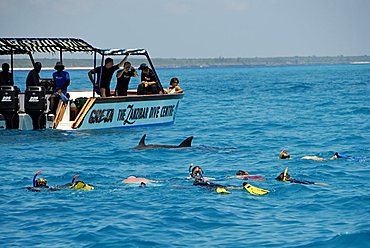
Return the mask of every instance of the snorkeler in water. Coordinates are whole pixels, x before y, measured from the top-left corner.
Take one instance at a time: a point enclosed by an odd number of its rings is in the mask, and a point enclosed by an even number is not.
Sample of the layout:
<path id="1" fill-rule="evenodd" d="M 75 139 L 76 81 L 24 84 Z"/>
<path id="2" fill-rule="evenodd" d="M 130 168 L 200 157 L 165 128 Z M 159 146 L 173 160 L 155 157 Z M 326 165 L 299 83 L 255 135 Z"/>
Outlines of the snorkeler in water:
<path id="1" fill-rule="evenodd" d="M 63 186 L 66 186 L 70 188 L 70 189 L 81 190 L 85 190 L 89 191 L 90 190 L 94 190 L 94 186 L 88 184 L 83 181 L 75 181 L 79 176 L 80 175 L 75 175 L 72 180 L 72 182 L 65 185 Z"/>
<path id="2" fill-rule="evenodd" d="M 287 160 L 291 159 L 291 157 L 289 153 L 290 152 L 288 152 L 284 149 L 280 152 L 279 157 L 281 159 L 289 159 Z"/>
<path id="3" fill-rule="evenodd" d="M 210 182 L 207 179 L 206 181 L 202 175 L 203 174 L 197 174 L 197 175 L 193 183 L 194 186 L 201 186 L 206 187 L 212 190 L 216 190 L 219 193 L 229 193 L 224 191 L 227 189 L 236 189 L 240 190 L 243 188 L 239 187 L 236 187 L 228 185 L 227 186 Z"/>
<path id="4" fill-rule="evenodd" d="M 49 187 L 47 184 L 47 180 L 43 178 L 37 178 L 38 175 L 41 174 L 41 171 L 37 171 L 34 176 L 33 179 L 33 186 L 31 187 L 27 187 L 27 190 L 34 192 L 40 192 L 45 190 L 50 191 L 54 191 L 59 190 L 53 187 Z"/>
<path id="5" fill-rule="evenodd" d="M 291 177 L 290 176 L 288 173 L 288 167 L 286 167 L 285 171 L 283 173 L 279 174 L 279 176 L 275 178 L 276 180 L 284 182 L 287 182 L 299 184 L 312 185 L 329 186 L 329 185 L 324 183 L 318 182 L 314 182 L 298 180 Z"/>
<path id="6" fill-rule="evenodd" d="M 206 177 L 202 176 L 204 175 L 204 173 L 203 169 L 199 166 L 194 166 L 194 164 L 191 164 L 189 167 L 189 177 L 186 179 L 191 179 L 195 178 L 200 177 L 205 181 L 211 180 L 215 180 L 215 178 Z"/>
<path id="7" fill-rule="evenodd" d="M 72 182 L 61 186 L 55 186 L 51 187 L 47 185 L 47 180 L 43 178 L 40 178 L 36 179 L 39 174 L 41 174 L 41 171 L 37 171 L 33 178 L 33 187 L 27 187 L 28 191 L 39 192 L 43 190 L 51 191 L 55 191 L 63 189 L 70 189 L 89 190 L 93 190 L 94 188 L 93 186 L 89 185 L 82 181 L 75 181 L 78 177 L 78 175 L 75 175 L 72 180 Z"/>
<path id="8" fill-rule="evenodd" d="M 352 157 L 348 156 L 342 155 L 337 152 L 333 155 L 333 156 L 327 159 L 328 158 L 317 157 L 319 156 L 304 156 L 300 159 L 308 160 L 321 161 L 331 160 L 335 160 L 341 158 L 345 159 L 349 159 Z"/>
<path id="9" fill-rule="evenodd" d="M 122 182 L 127 184 L 136 183 L 150 183 L 157 182 L 159 181 L 152 180 L 145 178 L 139 178 L 135 176 L 129 176 L 129 177 L 123 180 Z"/>
<path id="10" fill-rule="evenodd" d="M 252 179 L 250 180 L 255 180 L 262 181 L 267 180 L 264 177 L 256 175 L 250 175 L 247 171 L 239 170 L 235 173 L 237 174 L 228 178 L 237 178 L 245 180 Z"/>

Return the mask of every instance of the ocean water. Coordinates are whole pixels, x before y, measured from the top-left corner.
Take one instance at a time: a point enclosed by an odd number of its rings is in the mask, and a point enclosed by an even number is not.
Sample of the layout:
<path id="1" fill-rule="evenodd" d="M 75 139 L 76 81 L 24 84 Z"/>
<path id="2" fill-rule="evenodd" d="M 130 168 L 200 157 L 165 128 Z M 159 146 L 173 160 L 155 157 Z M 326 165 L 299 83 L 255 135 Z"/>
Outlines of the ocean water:
<path id="1" fill-rule="evenodd" d="M 1 183 L 0 188 L 0 247 L 69 247 L 77 245 L 84 247 L 322 247 L 370 247 L 370 65 L 234 68 L 163 69 L 158 72 L 165 86 L 173 75 L 178 77 L 185 92 L 174 126 L 88 131 L 24 131 L 0 130 Z M 240 169 L 266 177 L 265 181 L 250 181 L 251 184 L 271 191 L 268 195 L 254 196 L 243 190 L 236 190 L 228 195 L 222 195 L 210 190 L 192 185 L 192 181 L 186 180 L 190 163 L 202 166 L 206 176 L 215 177 L 218 184 L 241 186 L 242 180 L 226 178 Z M 95 191 L 64 190 L 53 192 L 29 192 L 25 188 L 32 185 L 32 177 L 37 170 L 41 170 L 49 185 L 59 185 L 69 182 L 75 174 L 80 174 L 79 179 L 95 186 Z M 157 149 L 140 151 L 132 150 L 143 134 L 147 134 L 147 143 L 178 144 L 188 136 L 194 136 L 193 147 L 180 150 Z M 291 176 L 298 179 L 326 183 L 330 186 L 303 185 L 279 182 L 273 179 L 287 167 Z M 70 71 L 72 79 L 71 89 L 82 89 L 90 87 L 84 70 Z M 141 188 L 136 185 L 126 185 L 120 182 L 131 174 L 161 181 Z M 299 159 L 305 155 L 331 157 L 335 151 L 353 158 L 319 162 Z M 292 160 L 278 160 L 279 152 L 284 148 L 291 153 Z M 23 82 L 27 72 L 17 71 L 16 82 Z M 43 71 L 42 76 L 50 78 L 51 71 Z M 138 85 L 134 79 L 132 86 Z"/>

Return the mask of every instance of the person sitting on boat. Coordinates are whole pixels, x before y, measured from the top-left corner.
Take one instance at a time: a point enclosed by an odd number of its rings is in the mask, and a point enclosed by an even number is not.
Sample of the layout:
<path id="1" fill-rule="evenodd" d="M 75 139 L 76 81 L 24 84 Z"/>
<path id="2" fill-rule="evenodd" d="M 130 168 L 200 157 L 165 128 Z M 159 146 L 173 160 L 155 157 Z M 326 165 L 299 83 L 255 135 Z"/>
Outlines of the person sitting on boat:
<path id="1" fill-rule="evenodd" d="M 176 94 L 183 93 L 183 91 L 181 87 L 179 86 L 179 82 L 178 78 L 175 77 L 170 80 L 170 87 L 167 89 L 165 89 L 165 93 L 170 94 Z"/>
<path id="2" fill-rule="evenodd" d="M 302 180 L 298 180 L 291 177 L 288 173 L 288 168 L 287 166 L 284 172 L 279 174 L 275 179 L 279 181 L 286 182 L 294 183 L 298 184 L 313 185 L 328 186 L 328 184 L 318 182 L 314 182 Z"/>
<path id="3" fill-rule="evenodd" d="M 131 77 L 135 77 L 139 75 L 138 74 L 135 69 L 131 64 L 131 63 L 127 61 L 124 63 L 124 67 L 123 69 L 118 71 L 116 76 L 117 78 L 117 83 L 115 91 L 115 95 L 118 96 L 127 96 L 128 87 Z"/>
<path id="4" fill-rule="evenodd" d="M 105 65 L 102 67 L 98 67 L 89 71 L 88 75 L 91 82 L 94 84 L 93 74 L 96 74 L 97 82 L 94 86 L 95 87 L 98 94 L 103 97 L 109 97 L 110 95 L 110 85 L 112 77 L 115 71 L 122 67 L 128 56 L 128 54 L 119 64 L 115 65 L 114 66 L 113 59 L 111 58 L 106 58 L 105 61 Z M 101 74 L 100 76 L 100 72 L 102 72 Z"/>
<path id="5" fill-rule="evenodd" d="M 289 153 L 284 149 L 283 149 L 279 155 L 279 158 L 282 159 L 291 159 L 291 157 Z"/>
<path id="6" fill-rule="evenodd" d="M 59 102 L 59 99 L 61 99 L 65 102 L 68 100 L 67 95 L 67 87 L 69 86 L 70 82 L 70 77 L 68 72 L 64 71 L 65 67 L 62 63 L 63 62 L 57 62 L 54 68 L 57 71 L 53 73 L 53 79 L 55 83 L 55 85 L 54 94 L 51 95 L 50 100 L 50 111 L 55 114 L 57 106 L 55 103 Z"/>
<path id="7" fill-rule="evenodd" d="M 39 74 L 42 68 L 42 64 L 40 62 L 36 62 L 34 65 L 34 69 L 30 71 L 27 77 L 26 82 L 26 86 L 39 86 L 40 82 L 40 78 Z"/>
<path id="8" fill-rule="evenodd" d="M 2 66 L 2 71 L 0 73 L 0 86 L 4 86 L 8 85 L 9 86 L 14 86 L 13 77 L 12 73 L 9 72 L 10 67 L 8 63 L 3 63 Z"/>
<path id="9" fill-rule="evenodd" d="M 158 94 L 160 93 L 158 87 L 157 79 L 153 71 L 144 63 L 142 63 L 138 69 L 138 70 L 142 70 L 141 75 L 141 82 L 138 87 L 137 90 L 137 94 L 139 95 L 152 94 Z"/>

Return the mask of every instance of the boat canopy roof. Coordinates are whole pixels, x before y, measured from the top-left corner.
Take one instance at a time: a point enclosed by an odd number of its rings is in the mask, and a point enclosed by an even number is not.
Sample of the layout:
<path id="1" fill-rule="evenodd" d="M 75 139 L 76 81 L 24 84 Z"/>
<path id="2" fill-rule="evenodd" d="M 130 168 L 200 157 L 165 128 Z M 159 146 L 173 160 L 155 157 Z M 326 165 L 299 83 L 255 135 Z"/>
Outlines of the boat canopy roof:
<path id="1" fill-rule="evenodd" d="M 91 53 L 96 52 L 103 55 L 143 55 L 147 54 L 146 49 L 103 49 L 94 47 L 85 41 L 81 39 L 73 38 L 0 38 L 0 55 L 15 54 L 43 53 L 68 52 L 82 52 Z"/>

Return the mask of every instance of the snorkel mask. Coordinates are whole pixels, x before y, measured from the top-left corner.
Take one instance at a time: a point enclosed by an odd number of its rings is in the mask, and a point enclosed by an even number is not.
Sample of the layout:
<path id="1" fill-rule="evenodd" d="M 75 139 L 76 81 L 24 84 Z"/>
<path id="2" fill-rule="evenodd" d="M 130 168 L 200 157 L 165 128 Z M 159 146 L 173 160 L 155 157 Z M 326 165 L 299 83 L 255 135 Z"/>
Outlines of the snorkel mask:
<path id="1" fill-rule="evenodd" d="M 203 178 L 203 173 L 204 173 L 203 169 L 199 166 L 194 166 L 194 164 L 191 164 L 189 168 L 189 175 L 193 178 L 198 177 Z"/>
<path id="2" fill-rule="evenodd" d="M 290 159 L 290 155 L 284 148 L 279 155 L 279 158 L 282 159 Z"/>
<path id="3" fill-rule="evenodd" d="M 47 185 L 47 180 L 43 178 L 40 178 L 36 180 L 36 186 L 34 187 L 46 187 Z"/>
<path id="4" fill-rule="evenodd" d="M 47 180 L 43 178 L 38 178 L 36 181 L 36 177 L 40 174 L 41 174 L 41 171 L 37 171 L 34 176 L 33 179 L 33 187 L 47 187 Z"/>

